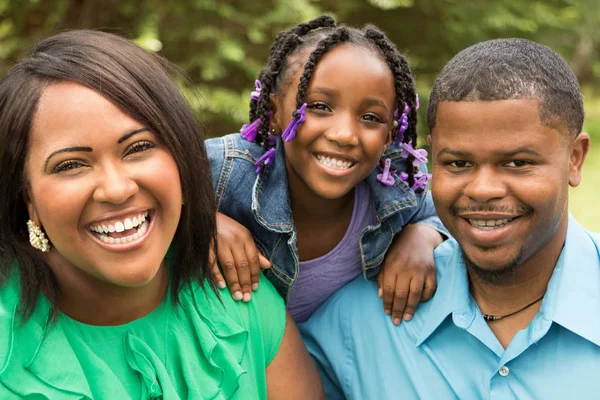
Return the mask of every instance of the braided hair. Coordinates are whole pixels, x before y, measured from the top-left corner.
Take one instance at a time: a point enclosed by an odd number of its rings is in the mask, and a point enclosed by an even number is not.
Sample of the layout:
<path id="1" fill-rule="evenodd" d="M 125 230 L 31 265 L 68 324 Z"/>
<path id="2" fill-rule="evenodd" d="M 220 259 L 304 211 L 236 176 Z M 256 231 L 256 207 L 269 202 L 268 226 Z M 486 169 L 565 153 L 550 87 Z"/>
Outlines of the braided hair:
<path id="1" fill-rule="evenodd" d="M 417 130 L 416 92 L 412 74 L 406 59 L 384 33 L 374 26 L 368 25 L 362 30 L 343 25 L 337 26 L 331 17 L 324 15 L 280 33 L 271 47 L 267 65 L 259 72 L 258 79 L 263 84 L 259 98 L 250 100 L 250 123 L 260 120 L 257 130 L 256 142 L 260 144 L 267 150 L 274 145 L 269 139 L 268 127 L 271 115 L 269 105 L 270 93 L 282 93 L 292 81 L 292 77 L 303 67 L 296 99 L 296 109 L 300 108 L 305 101 L 307 89 L 314 70 L 319 62 L 332 48 L 345 43 L 363 47 L 379 55 L 392 72 L 395 87 L 396 109 L 403 110 L 406 103 L 410 108 L 408 115 L 408 127 L 403 135 L 403 143 L 412 142 L 412 147 L 417 148 Z M 418 171 L 413 165 L 414 156 L 410 154 L 407 159 L 408 185 L 412 186 L 414 182 L 414 174 Z M 303 52 L 311 49 L 307 60 L 302 67 Z M 399 133 L 396 129 L 393 139 Z"/>

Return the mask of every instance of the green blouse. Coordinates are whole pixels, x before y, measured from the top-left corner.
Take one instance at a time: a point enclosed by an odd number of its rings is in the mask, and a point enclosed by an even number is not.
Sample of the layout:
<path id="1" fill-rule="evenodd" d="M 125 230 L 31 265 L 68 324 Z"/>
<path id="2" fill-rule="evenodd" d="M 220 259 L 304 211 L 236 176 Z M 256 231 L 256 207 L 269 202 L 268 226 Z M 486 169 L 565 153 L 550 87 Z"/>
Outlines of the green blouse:
<path id="1" fill-rule="evenodd" d="M 208 286 L 204 292 L 199 285 L 183 290 L 176 310 L 166 295 L 162 303 L 148 315 L 121 326 L 93 326 L 80 323 L 61 313 L 55 325 L 46 326 L 50 302 L 41 295 L 33 315 L 25 324 L 20 324 L 17 312 L 19 293 L 19 280 L 14 276 L 0 290 L 0 400 L 30 396 L 37 399 L 257 399 L 266 399 L 265 369 L 277 352 L 285 329 L 285 308 L 282 299 L 267 279 L 261 278 L 260 286 L 249 303 L 235 302 L 226 291 L 222 292 L 222 304 Z"/>

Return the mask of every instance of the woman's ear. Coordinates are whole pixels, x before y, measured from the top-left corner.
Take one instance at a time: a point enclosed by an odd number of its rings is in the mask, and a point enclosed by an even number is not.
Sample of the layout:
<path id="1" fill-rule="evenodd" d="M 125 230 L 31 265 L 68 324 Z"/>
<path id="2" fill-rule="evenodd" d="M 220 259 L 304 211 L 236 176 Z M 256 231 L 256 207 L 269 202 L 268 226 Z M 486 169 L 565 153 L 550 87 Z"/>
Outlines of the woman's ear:
<path id="1" fill-rule="evenodd" d="M 28 211 L 29 217 L 29 219 L 36 223 L 39 227 L 40 226 L 40 222 L 36 212 L 29 192 L 29 188 L 26 188 L 23 192 L 23 200 L 25 204 Z"/>

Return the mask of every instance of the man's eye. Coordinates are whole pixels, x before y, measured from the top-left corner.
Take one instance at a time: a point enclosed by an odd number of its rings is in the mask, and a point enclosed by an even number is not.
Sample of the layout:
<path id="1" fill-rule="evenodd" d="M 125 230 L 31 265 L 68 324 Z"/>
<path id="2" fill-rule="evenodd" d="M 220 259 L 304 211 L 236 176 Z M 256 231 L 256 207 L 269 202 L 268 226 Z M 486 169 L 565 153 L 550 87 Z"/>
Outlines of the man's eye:
<path id="1" fill-rule="evenodd" d="M 508 167 L 520 167 L 530 165 L 530 163 L 526 161 L 522 160 L 517 160 L 509 162 L 506 164 L 504 164 Z"/>
<path id="2" fill-rule="evenodd" d="M 452 161 L 448 163 L 449 166 L 457 168 L 463 168 L 467 167 L 471 165 L 469 162 L 462 160 L 455 160 L 457 161 Z"/>

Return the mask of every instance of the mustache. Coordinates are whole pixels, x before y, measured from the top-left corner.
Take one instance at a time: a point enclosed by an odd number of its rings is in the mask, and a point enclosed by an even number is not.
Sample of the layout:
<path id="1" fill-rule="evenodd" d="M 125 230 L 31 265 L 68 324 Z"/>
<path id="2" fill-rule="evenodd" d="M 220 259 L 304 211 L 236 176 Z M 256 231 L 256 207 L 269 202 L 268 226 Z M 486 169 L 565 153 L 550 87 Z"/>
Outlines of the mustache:
<path id="1" fill-rule="evenodd" d="M 525 215 L 529 214 L 533 212 L 533 208 L 527 205 L 520 205 L 516 207 L 512 206 L 504 205 L 482 204 L 471 204 L 467 206 L 462 206 L 454 205 L 451 207 L 451 211 L 454 216 L 457 216 L 462 213 L 472 213 L 483 212 L 481 213 L 490 212 L 496 212 L 517 215 Z"/>

